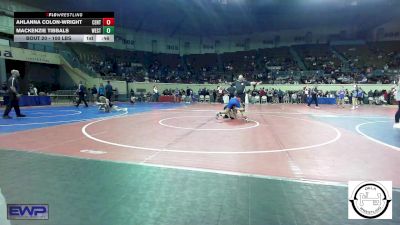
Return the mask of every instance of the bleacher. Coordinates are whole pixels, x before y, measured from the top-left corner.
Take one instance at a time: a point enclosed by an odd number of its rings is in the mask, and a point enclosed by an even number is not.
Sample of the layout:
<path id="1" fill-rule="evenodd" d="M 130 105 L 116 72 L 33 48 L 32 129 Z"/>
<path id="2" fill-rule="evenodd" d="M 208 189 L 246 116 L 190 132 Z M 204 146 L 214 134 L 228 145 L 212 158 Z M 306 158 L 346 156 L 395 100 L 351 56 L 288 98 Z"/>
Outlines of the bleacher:
<path id="1" fill-rule="evenodd" d="M 321 44 L 316 45 L 299 45 L 294 47 L 295 49 L 302 58 L 308 70 L 322 70 L 328 74 L 335 70 L 335 69 L 340 68 L 342 63 L 338 57 L 331 51 L 329 45 Z"/>
<path id="2" fill-rule="evenodd" d="M 290 52 L 289 47 L 277 47 L 279 48 L 261 49 L 259 50 L 260 66 L 261 68 L 270 67 L 276 67 L 278 71 L 296 71 L 300 70 L 296 62 L 293 58 Z"/>
<path id="3" fill-rule="evenodd" d="M 372 42 L 368 43 L 371 52 L 372 52 L 376 55 L 376 59 L 380 64 L 381 66 L 386 67 L 387 65 L 387 69 L 396 69 L 400 68 L 400 42 L 398 41 L 390 41 L 386 42 Z"/>
<path id="4" fill-rule="evenodd" d="M 243 73 L 248 71 L 252 71 L 256 70 L 257 55 L 257 51 L 255 50 L 251 50 L 253 51 L 245 51 L 233 52 L 225 53 L 221 54 L 221 59 L 224 66 L 224 68 L 231 67 L 231 71 L 235 73 Z"/>
<path id="5" fill-rule="evenodd" d="M 315 82 L 322 83 L 338 81 L 343 82 L 354 80 L 362 80 L 355 73 L 367 74 L 379 70 L 383 77 L 382 69 L 395 69 L 400 67 L 400 42 L 380 42 L 357 45 L 338 45 L 332 47 L 326 44 L 293 46 L 294 51 L 298 54 L 306 67 L 307 71 L 302 71 L 293 56 L 289 47 L 283 47 L 223 53 L 219 55 L 215 54 L 195 54 L 183 56 L 176 54 L 168 54 L 162 53 L 156 54 L 138 51 L 129 51 L 84 44 L 69 44 L 70 47 L 79 58 L 81 64 L 86 65 L 87 69 L 99 74 L 105 79 L 122 80 L 128 79 L 134 81 L 153 81 L 169 83 L 173 82 L 204 83 L 217 83 L 231 80 L 241 72 L 248 80 L 260 80 L 271 83 Z M 351 69 L 347 72 L 343 72 L 343 62 L 336 54 L 342 55 Z M 380 79 L 373 78 L 370 82 L 376 82 Z M 336 49 L 337 53 L 333 53 L 332 48 Z"/>

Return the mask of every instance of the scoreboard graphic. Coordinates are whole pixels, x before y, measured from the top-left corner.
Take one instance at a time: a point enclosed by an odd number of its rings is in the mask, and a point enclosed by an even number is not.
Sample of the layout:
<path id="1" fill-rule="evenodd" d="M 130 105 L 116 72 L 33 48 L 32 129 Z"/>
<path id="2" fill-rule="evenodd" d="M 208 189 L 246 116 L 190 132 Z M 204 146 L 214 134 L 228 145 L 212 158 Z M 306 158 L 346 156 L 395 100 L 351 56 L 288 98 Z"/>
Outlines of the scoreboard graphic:
<path id="1" fill-rule="evenodd" d="M 14 12 L 14 42 L 114 42 L 114 29 L 115 21 L 113 12 Z"/>

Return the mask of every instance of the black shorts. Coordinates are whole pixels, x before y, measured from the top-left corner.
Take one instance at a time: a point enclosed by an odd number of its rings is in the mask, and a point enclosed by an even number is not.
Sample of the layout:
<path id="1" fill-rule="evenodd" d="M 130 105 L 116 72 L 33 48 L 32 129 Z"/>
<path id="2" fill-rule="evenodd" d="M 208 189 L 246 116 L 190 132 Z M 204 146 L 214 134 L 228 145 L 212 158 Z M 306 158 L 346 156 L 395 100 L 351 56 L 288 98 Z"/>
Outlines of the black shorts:
<path id="1" fill-rule="evenodd" d="M 240 99 L 240 102 L 243 103 L 245 103 L 245 98 L 246 94 L 244 93 L 237 93 L 237 97 L 241 98 Z"/>

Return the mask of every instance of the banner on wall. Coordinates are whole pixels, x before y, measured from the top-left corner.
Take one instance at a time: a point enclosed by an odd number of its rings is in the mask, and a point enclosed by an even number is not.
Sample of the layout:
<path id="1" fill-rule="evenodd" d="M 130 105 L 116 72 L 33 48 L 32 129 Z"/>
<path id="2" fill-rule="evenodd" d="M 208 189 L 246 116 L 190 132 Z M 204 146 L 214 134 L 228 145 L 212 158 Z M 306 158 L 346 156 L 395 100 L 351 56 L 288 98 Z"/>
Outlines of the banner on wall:
<path id="1" fill-rule="evenodd" d="M 33 62 L 38 63 L 55 64 L 59 65 L 60 63 L 60 59 L 58 54 L 31 50 L 27 49 L 17 48 L 4 46 L 0 46 L 0 58 L 15 60 Z"/>

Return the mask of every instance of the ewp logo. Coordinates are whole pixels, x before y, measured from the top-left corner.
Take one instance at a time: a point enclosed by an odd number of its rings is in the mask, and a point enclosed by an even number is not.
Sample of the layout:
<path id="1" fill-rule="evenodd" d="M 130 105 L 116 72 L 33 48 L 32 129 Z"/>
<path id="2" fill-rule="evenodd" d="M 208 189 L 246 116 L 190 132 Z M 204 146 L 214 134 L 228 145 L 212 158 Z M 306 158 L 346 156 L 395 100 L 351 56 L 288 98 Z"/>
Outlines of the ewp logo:
<path id="1" fill-rule="evenodd" d="M 49 208 L 47 204 L 7 204 L 7 219 L 10 220 L 48 220 L 49 212 Z"/>

